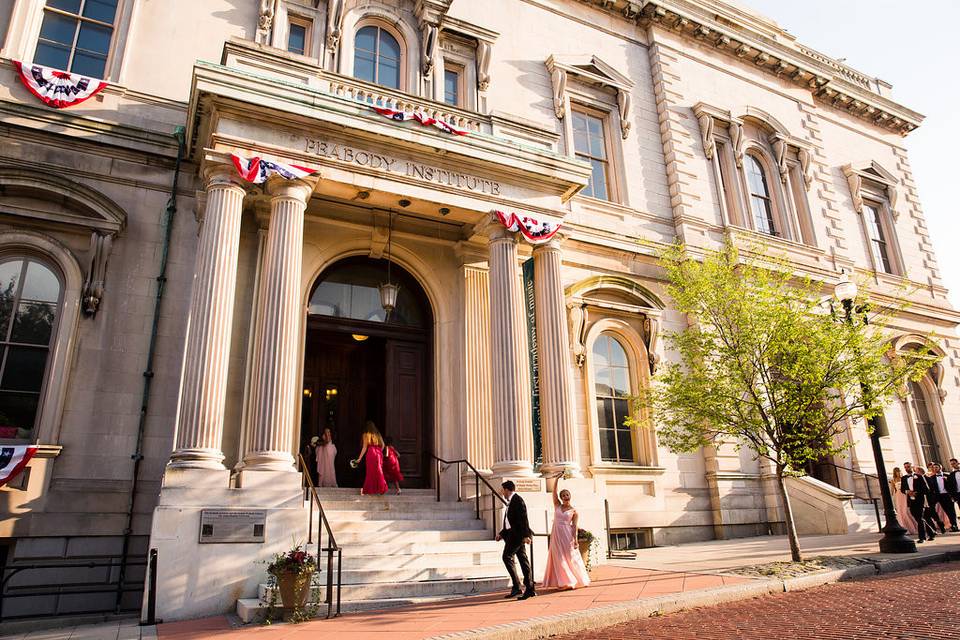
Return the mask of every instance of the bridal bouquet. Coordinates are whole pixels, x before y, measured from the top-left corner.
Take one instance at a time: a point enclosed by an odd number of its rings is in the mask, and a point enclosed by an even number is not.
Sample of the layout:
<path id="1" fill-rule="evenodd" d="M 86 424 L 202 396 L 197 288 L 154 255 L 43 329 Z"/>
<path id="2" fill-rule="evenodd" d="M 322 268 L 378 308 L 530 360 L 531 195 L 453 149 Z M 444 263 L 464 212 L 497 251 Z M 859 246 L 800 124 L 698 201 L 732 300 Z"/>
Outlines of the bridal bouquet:
<path id="1" fill-rule="evenodd" d="M 354 469 L 358 468 L 359 464 L 359 460 L 357 459 L 351 459 L 349 462 L 350 467 Z"/>

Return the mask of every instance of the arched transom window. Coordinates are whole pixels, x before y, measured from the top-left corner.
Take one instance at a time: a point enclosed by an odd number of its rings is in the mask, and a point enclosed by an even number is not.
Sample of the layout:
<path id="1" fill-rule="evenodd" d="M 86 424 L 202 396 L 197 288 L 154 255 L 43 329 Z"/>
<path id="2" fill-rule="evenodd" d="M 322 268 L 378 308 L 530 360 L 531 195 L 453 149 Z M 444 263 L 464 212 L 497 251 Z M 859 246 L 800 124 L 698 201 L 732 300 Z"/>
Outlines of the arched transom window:
<path id="1" fill-rule="evenodd" d="M 381 26 L 377 25 L 369 25 L 361 28 L 357 31 L 355 39 L 355 51 L 354 76 L 359 79 L 396 89 L 400 89 L 401 67 L 401 48 L 396 38 Z"/>
<path id="2" fill-rule="evenodd" d="M 592 351 L 592 362 L 595 388 L 594 392 L 599 431 L 601 460 L 609 462 L 635 462 L 636 458 L 631 428 L 625 424 L 625 419 L 630 416 L 629 408 L 630 404 L 629 397 L 631 391 L 629 362 L 626 351 L 621 343 L 614 335 L 605 332 L 600 334 L 594 343 Z"/>
<path id="3" fill-rule="evenodd" d="M 36 421 L 46 374 L 50 346 L 53 342 L 62 289 L 60 280 L 50 268 L 35 259 L 24 257 L 0 259 L 0 438 L 30 439 Z"/>
<path id="4" fill-rule="evenodd" d="M 744 165 L 749 193 L 750 206 L 756 231 L 770 235 L 777 235 L 774 219 L 771 195 L 766 175 L 761 164 L 754 156 L 747 154 L 744 158 Z"/>

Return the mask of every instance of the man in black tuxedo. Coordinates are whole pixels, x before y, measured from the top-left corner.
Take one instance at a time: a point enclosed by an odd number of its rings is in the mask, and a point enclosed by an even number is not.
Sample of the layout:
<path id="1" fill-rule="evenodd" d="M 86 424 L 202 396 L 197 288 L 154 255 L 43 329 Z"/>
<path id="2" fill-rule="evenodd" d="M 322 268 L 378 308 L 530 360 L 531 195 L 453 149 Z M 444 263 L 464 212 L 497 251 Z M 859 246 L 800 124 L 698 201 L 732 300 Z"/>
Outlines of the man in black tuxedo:
<path id="1" fill-rule="evenodd" d="M 529 526 L 526 506 L 523 500 L 515 491 L 515 484 L 508 480 L 503 482 L 501 494 L 507 503 L 501 531 L 497 534 L 496 539 L 504 542 L 503 560 L 512 581 L 512 591 L 504 598 L 508 599 L 521 596 L 517 599 L 524 600 L 537 595 L 535 589 L 529 561 L 524 547 L 532 538 L 532 532 Z M 519 562 L 523 577 L 524 589 L 521 593 L 520 584 L 515 568 L 514 556 Z"/>
<path id="2" fill-rule="evenodd" d="M 907 497 L 909 510 L 917 525 L 919 537 L 918 542 L 922 544 L 928 537 L 932 541 L 935 537 L 936 526 L 933 521 L 931 511 L 927 505 L 927 497 L 929 493 L 929 488 L 922 473 L 917 473 L 910 463 L 904 463 L 905 473 L 901 480 L 901 490 Z M 917 469 L 922 468 L 917 465 Z"/>
<path id="3" fill-rule="evenodd" d="M 960 462 L 955 458 L 951 458 L 949 462 L 951 469 L 946 475 L 946 484 L 947 490 L 954 502 L 958 505 L 960 505 Z"/>
<path id="4" fill-rule="evenodd" d="M 932 475 L 929 475 L 925 478 L 930 490 L 930 494 L 928 498 L 929 507 L 934 510 L 938 504 L 946 514 L 950 524 L 951 532 L 957 532 L 958 531 L 956 514 L 954 504 L 947 487 L 947 479 L 942 472 L 942 468 L 940 464 L 936 462 L 932 464 Z"/>

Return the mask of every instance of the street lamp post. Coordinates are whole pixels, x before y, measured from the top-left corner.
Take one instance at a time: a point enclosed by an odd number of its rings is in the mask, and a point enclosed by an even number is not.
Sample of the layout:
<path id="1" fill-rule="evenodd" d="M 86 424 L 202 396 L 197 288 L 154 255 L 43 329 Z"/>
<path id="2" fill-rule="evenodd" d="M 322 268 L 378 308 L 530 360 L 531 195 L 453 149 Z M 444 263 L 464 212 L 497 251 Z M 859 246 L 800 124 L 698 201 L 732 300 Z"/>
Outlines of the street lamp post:
<path id="1" fill-rule="evenodd" d="M 916 543 L 907 536 L 907 530 L 900 525 L 896 516 L 889 484 L 887 478 L 880 441 L 881 431 L 886 436 L 886 426 L 884 417 L 872 417 L 867 420 L 885 516 L 885 524 L 882 530 L 883 536 L 878 543 L 881 553 L 912 553 L 917 551 Z M 844 273 L 835 288 L 835 295 L 843 306 L 846 322 L 852 324 L 854 310 L 853 306 L 857 293 L 856 283 L 851 282 Z M 864 395 L 868 395 L 868 387 L 861 381 L 861 389 Z"/>

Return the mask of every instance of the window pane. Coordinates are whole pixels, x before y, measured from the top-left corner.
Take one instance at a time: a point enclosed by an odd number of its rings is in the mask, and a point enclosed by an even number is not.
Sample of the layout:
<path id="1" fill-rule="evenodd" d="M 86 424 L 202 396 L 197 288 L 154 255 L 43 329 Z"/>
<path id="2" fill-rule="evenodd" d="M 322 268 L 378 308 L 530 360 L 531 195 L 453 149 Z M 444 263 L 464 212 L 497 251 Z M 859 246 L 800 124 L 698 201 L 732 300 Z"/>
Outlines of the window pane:
<path id="1" fill-rule="evenodd" d="M 69 47 L 42 42 L 39 42 L 37 48 L 34 58 L 34 63 L 58 69 L 66 70 L 69 64 L 69 59 L 70 51 Z"/>
<path id="2" fill-rule="evenodd" d="M 625 350 L 619 341 L 611 337 L 607 337 L 608 343 L 610 348 L 611 360 L 611 364 L 614 366 L 626 367 L 628 364 Z"/>
<path id="3" fill-rule="evenodd" d="M 400 48 L 396 39 L 386 31 L 380 28 L 379 35 L 380 40 L 379 42 L 380 46 L 379 53 L 382 58 L 388 58 L 399 62 L 400 58 Z"/>
<path id="4" fill-rule="evenodd" d="M 755 194 L 769 199 L 769 194 L 764 173 L 760 164 L 753 156 L 746 155 L 745 159 L 746 169 L 746 173 L 751 194 Z"/>
<path id="5" fill-rule="evenodd" d="M 3 433 L 2 437 L 29 438 L 35 422 L 39 398 L 39 394 L 22 393 L 0 392 L 0 427 Z"/>
<path id="6" fill-rule="evenodd" d="M 110 42 L 112 33 L 112 29 L 98 25 L 87 23 L 82 23 L 80 27 L 80 31 L 77 42 L 77 49 L 92 53 L 97 53 L 105 56 L 109 50 Z"/>
<path id="7" fill-rule="evenodd" d="M 60 289 L 59 281 L 51 270 L 40 263 L 29 261 L 27 265 L 27 272 L 22 294 L 23 300 L 50 302 L 58 302 Z"/>
<path id="8" fill-rule="evenodd" d="M 607 200 L 608 198 L 605 167 L 605 163 L 599 160 L 591 160 L 592 170 L 589 188 L 590 187 L 592 197 L 600 199 Z"/>
<path id="9" fill-rule="evenodd" d="M 372 26 L 368 26 L 360 29 L 355 38 L 355 48 L 358 52 L 362 50 L 373 54 L 376 50 L 376 46 L 377 28 Z"/>
<path id="10" fill-rule="evenodd" d="M 590 135 L 590 153 L 594 158 L 605 159 L 606 157 L 604 142 L 604 139 L 602 135 Z"/>
<path id="11" fill-rule="evenodd" d="M 598 398 L 596 402 L 597 403 L 598 417 L 598 425 L 600 429 L 613 429 L 615 426 L 615 418 L 613 414 L 613 400 L 608 398 Z"/>
<path id="12" fill-rule="evenodd" d="M 601 120 L 595 117 L 587 115 L 586 120 L 587 118 L 588 129 L 592 137 L 602 137 L 602 124 Z"/>
<path id="13" fill-rule="evenodd" d="M 354 77 L 373 83 L 375 80 L 375 76 L 374 55 L 357 50 L 355 58 L 355 64 Z"/>
<path id="14" fill-rule="evenodd" d="M 610 375 L 610 369 L 605 367 L 595 369 L 595 395 L 599 396 L 608 397 L 612 396 L 612 381 Z"/>
<path id="15" fill-rule="evenodd" d="M 23 265 L 23 261 L 19 260 L 12 260 L 0 264 L 0 340 L 6 340 L 9 320 L 13 312 L 13 302 L 17 292 L 17 287 Z"/>
<path id="16" fill-rule="evenodd" d="M 629 428 L 624 425 L 624 421 L 629 415 L 629 401 L 625 398 L 620 398 L 610 401 L 612 402 L 616 417 L 616 424 L 618 428 L 625 429 Z"/>
<path id="17" fill-rule="evenodd" d="M 616 461 L 616 435 L 614 430 L 608 429 L 600 429 L 599 435 L 600 437 L 601 459 L 605 461 Z"/>
<path id="18" fill-rule="evenodd" d="M 306 34 L 306 29 L 303 25 L 291 23 L 289 26 L 288 47 L 288 51 L 299 54 L 305 54 Z"/>
<path id="19" fill-rule="evenodd" d="M 631 439 L 631 435 L 629 431 L 619 430 L 617 433 L 619 461 L 624 462 L 634 462 L 633 449 Z"/>
<path id="20" fill-rule="evenodd" d="M 43 348 L 17 347 L 9 347 L 6 360 L 2 381 L 0 381 L 0 389 L 20 391 L 39 392 L 41 389 L 47 356 L 47 350 Z"/>
<path id="21" fill-rule="evenodd" d="M 68 47 L 72 46 L 78 20 L 50 12 L 45 12 L 40 34 L 40 39 L 49 43 L 59 43 Z"/>
<path id="22" fill-rule="evenodd" d="M 80 9 L 81 0 L 47 0 L 47 6 L 73 13 L 78 13 Z"/>
<path id="23" fill-rule="evenodd" d="M 613 386 L 614 394 L 618 397 L 624 397 L 629 395 L 630 390 L 628 369 L 624 368 L 615 368 L 611 370 L 613 377 Z"/>
<path id="24" fill-rule="evenodd" d="M 449 104 L 454 105 L 459 104 L 459 80 L 460 76 L 458 72 L 449 70 L 445 70 L 444 75 L 444 101 Z"/>
<path id="25" fill-rule="evenodd" d="M 378 72 L 378 84 L 387 87 L 398 89 L 400 85 L 400 81 L 399 62 L 381 57 Z"/>
<path id="26" fill-rule="evenodd" d="M 71 67 L 71 71 L 78 74 L 94 78 L 101 78 L 104 76 L 106 61 L 106 55 L 85 53 L 78 50 L 75 55 L 73 63 Z"/>
<path id="27" fill-rule="evenodd" d="M 28 344 L 48 345 L 49 343 L 56 312 L 56 306 L 49 303 L 21 303 L 15 318 L 10 341 Z"/>
<path id="28" fill-rule="evenodd" d="M 86 17 L 103 22 L 113 23 L 117 6 L 117 0 L 87 0 L 84 6 L 83 15 Z"/>
<path id="29" fill-rule="evenodd" d="M 590 148 L 589 139 L 586 122 L 584 116 L 578 112 L 573 112 L 574 149 L 576 153 L 580 154 L 589 155 Z"/>
<path id="30" fill-rule="evenodd" d="M 610 337 L 602 335 L 595 340 L 593 348 L 593 360 L 595 368 L 606 367 L 609 363 L 608 358 Z"/>

